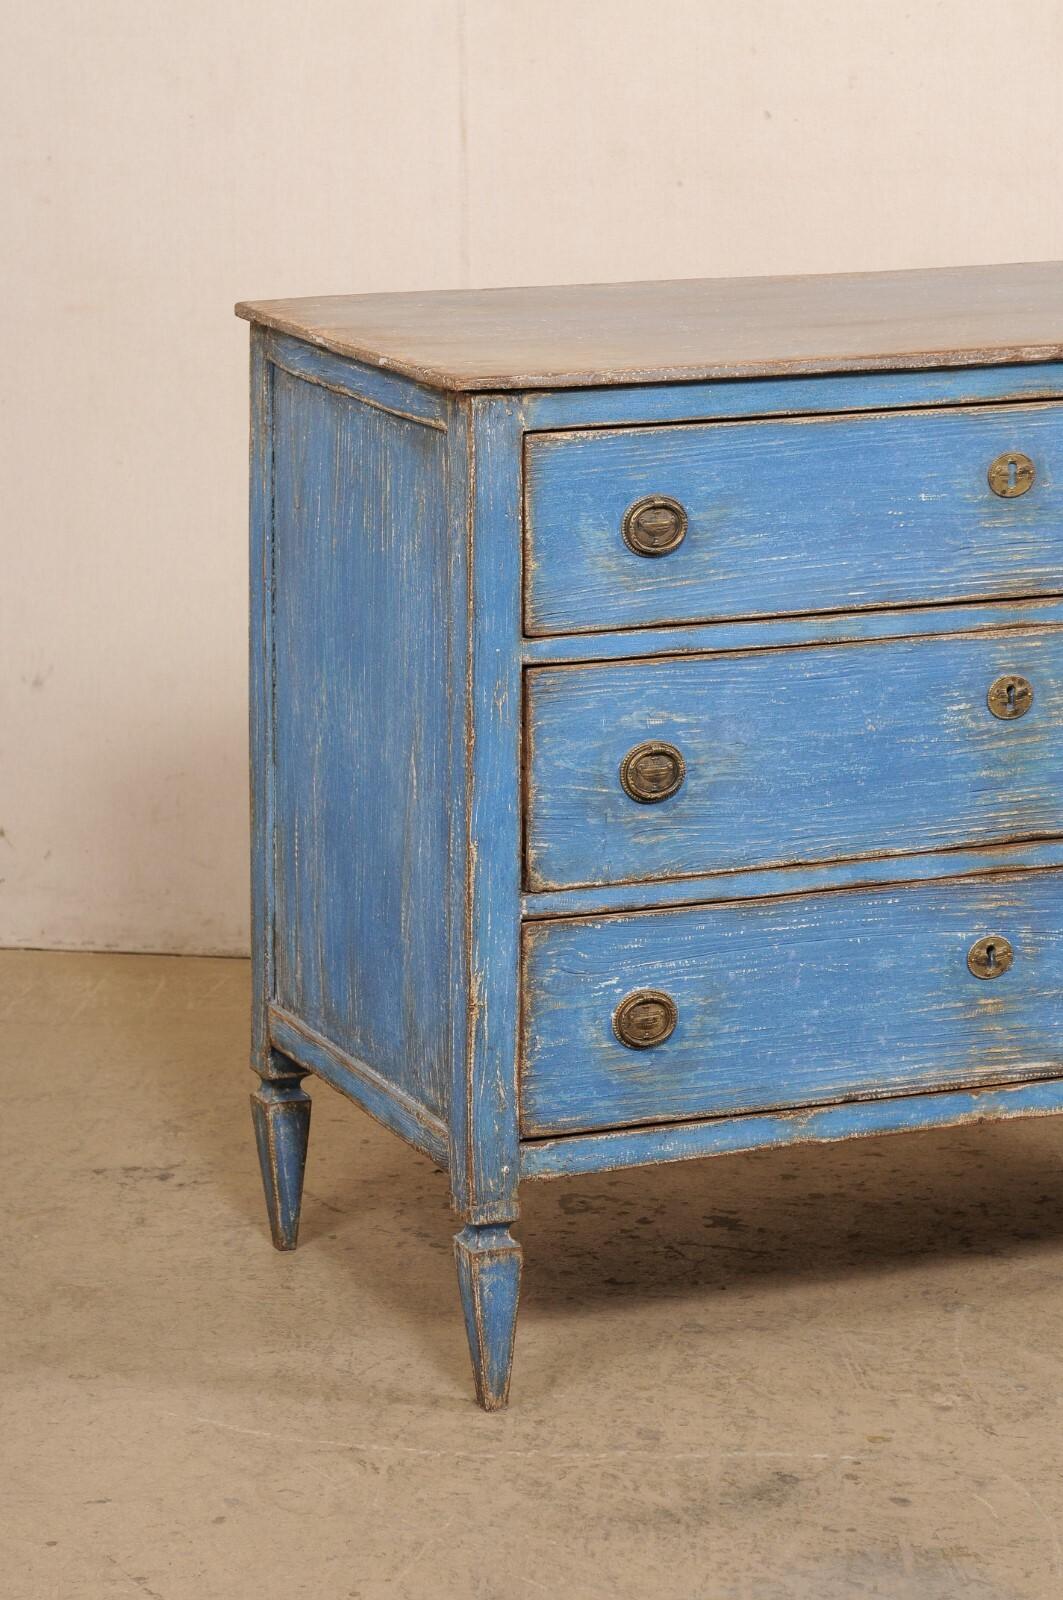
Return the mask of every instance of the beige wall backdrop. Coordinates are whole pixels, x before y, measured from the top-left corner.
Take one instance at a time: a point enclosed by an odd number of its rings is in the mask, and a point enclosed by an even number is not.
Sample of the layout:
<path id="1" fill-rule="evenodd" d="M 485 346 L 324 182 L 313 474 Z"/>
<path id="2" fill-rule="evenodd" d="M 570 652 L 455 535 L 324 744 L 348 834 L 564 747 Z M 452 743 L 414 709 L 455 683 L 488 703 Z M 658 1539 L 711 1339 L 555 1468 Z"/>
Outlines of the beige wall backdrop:
<path id="1" fill-rule="evenodd" d="M 2 578 L 0 598 L 0 943 L 235 953 L 246 949 L 245 620 L 246 328 L 230 316 L 236 297 L 644 277 L 820 271 L 1063 257 L 1063 3 L 1040 0 L 291 0 L 4 0 L 2 83 Z"/>

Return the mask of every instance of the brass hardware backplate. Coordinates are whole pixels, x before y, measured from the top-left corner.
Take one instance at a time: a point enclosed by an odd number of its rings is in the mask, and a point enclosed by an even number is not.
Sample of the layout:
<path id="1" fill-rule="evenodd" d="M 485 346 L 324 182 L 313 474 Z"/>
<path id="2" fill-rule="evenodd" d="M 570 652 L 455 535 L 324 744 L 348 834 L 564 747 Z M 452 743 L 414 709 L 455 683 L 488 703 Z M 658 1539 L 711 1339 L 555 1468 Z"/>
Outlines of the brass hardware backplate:
<path id="1" fill-rule="evenodd" d="M 1023 716 L 1033 704 L 1033 687 L 1027 678 L 1016 674 L 1007 674 L 996 679 L 990 687 L 987 696 L 987 704 L 993 715 L 1003 720 L 1010 720 Z"/>
<path id="2" fill-rule="evenodd" d="M 1030 457 L 1021 452 L 1009 452 L 999 455 L 990 465 L 987 473 L 989 485 L 994 494 L 1006 498 L 1019 496 L 1027 492 L 1033 484 L 1035 476 L 1035 467 Z"/>
<path id="3" fill-rule="evenodd" d="M 970 948 L 967 958 L 967 964 L 973 975 L 981 979 L 991 979 L 999 976 L 1011 968 L 1014 958 L 1013 947 L 1007 939 L 999 935 L 990 935 L 979 940 Z"/>
<path id="4" fill-rule="evenodd" d="M 621 784 L 630 798 L 644 804 L 657 803 L 670 797 L 681 787 L 685 776 L 685 763 L 679 750 L 671 744 L 655 741 L 647 741 L 632 748 L 623 759 L 619 773 Z"/>
<path id="5" fill-rule="evenodd" d="M 621 1001 L 613 1016 L 614 1031 L 622 1044 L 633 1049 L 649 1049 L 663 1043 L 674 1031 L 678 1018 L 678 1011 L 675 1001 L 663 991 L 639 990 L 631 993 Z"/>
<path id="6" fill-rule="evenodd" d="M 649 496 L 634 503 L 626 510 L 622 523 L 622 534 L 625 542 L 634 553 L 644 556 L 657 557 L 670 553 L 683 541 L 687 530 L 687 514 L 679 502 L 667 496 Z"/>

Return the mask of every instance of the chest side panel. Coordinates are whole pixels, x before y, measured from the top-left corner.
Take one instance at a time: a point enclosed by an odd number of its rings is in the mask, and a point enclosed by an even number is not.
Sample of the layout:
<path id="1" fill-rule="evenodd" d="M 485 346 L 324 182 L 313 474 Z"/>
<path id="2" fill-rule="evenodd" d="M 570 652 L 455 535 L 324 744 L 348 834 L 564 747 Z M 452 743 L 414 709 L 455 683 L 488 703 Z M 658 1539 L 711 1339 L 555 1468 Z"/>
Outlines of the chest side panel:
<path id="1" fill-rule="evenodd" d="M 534 669 L 528 673 L 529 779 L 527 826 L 528 883 L 533 889 L 645 880 L 710 871 L 936 849 L 1059 833 L 1063 758 L 1057 733 L 1063 719 L 1063 629 L 1009 629 L 993 634 L 784 649 L 667 660 Z M 624 757 L 651 744 L 670 746 L 684 761 L 677 791 L 646 804 L 624 790 Z M 1006 685 L 1029 683 L 1032 701 L 1007 706 Z M 1022 714 L 997 716 L 989 705 L 995 683 L 1006 696 L 998 711 Z"/>
<path id="2" fill-rule="evenodd" d="M 525 514 L 526 549 L 525 626 L 530 635 L 703 620 L 802 613 L 1059 592 L 1063 555 L 1063 407 L 1050 403 L 535 434 L 526 443 Z M 674 547 L 647 558 L 624 541 L 627 511 L 659 496 L 681 509 L 685 531 Z M 1025 493 L 1000 495 L 990 487 L 989 470 L 997 458 L 1017 451 L 1031 460 L 1034 477 Z"/>
<path id="3" fill-rule="evenodd" d="M 448 727 L 448 571 L 446 433 L 439 427 L 381 409 L 277 370 L 274 395 L 275 999 L 280 1006 L 434 1112 L 444 1113 L 448 1096 L 448 795 L 451 779 Z"/>

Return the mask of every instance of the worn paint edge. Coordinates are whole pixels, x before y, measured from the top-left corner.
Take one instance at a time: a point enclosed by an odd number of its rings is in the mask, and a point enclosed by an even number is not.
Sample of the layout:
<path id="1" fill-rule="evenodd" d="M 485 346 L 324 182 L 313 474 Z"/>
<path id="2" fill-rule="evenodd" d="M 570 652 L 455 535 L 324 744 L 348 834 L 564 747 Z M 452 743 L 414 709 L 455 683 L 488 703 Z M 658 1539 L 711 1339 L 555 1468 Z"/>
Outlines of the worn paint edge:
<path id="1" fill-rule="evenodd" d="M 880 1134 L 910 1132 L 994 1120 L 1063 1112 L 1063 1077 L 1029 1083 L 956 1091 L 939 1091 L 784 1112 L 760 1113 L 728 1118 L 527 1141 L 521 1143 L 521 1178 L 547 1178 L 657 1164 L 806 1143 L 827 1143 Z"/>
<path id="2" fill-rule="evenodd" d="M 422 389 L 408 380 L 383 374 L 374 369 L 363 367 L 351 360 L 329 355 L 294 339 L 267 333 L 267 356 L 272 365 L 284 371 L 290 376 L 340 394 L 403 420 L 423 425 L 445 432 L 447 427 L 447 398 L 437 392 Z"/>
<path id="3" fill-rule="evenodd" d="M 273 1046 L 352 1100 L 377 1121 L 429 1156 L 442 1168 L 449 1168 L 449 1140 L 445 1124 L 425 1107 L 388 1082 L 369 1065 L 342 1051 L 290 1013 L 272 1004 L 269 1008 L 269 1035 Z"/>

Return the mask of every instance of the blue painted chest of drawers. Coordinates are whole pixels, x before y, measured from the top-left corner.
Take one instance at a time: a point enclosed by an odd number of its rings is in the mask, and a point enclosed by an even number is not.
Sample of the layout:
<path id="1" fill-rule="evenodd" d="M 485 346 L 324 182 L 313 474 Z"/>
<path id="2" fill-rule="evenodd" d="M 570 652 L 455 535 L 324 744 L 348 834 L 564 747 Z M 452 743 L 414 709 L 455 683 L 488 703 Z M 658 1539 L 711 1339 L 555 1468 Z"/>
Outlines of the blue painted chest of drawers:
<path id="1" fill-rule="evenodd" d="M 507 1399 L 521 1256 L 512 1234 L 521 1180 L 1063 1108 L 1063 268 L 1039 265 L 803 279 L 757 279 L 258 302 L 237 309 L 252 322 L 252 681 L 255 1126 L 275 1244 L 295 1245 L 310 1109 L 307 1074 L 331 1084 L 447 1170 L 458 1217 L 457 1269 L 479 1399 L 490 1409 Z"/>

